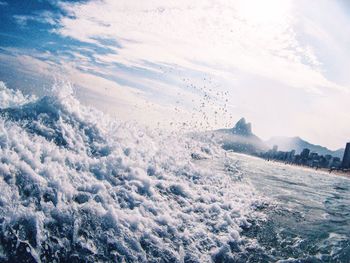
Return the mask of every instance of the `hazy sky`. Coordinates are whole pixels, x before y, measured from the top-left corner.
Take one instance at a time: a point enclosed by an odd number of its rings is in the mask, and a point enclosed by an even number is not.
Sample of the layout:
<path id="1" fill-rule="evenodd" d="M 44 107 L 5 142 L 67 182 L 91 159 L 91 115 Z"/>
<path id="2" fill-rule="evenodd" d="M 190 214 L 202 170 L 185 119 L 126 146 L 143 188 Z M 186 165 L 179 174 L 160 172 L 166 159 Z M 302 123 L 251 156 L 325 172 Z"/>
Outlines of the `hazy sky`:
<path id="1" fill-rule="evenodd" d="M 0 79 L 6 82 L 8 86 L 42 94 L 47 86 L 55 80 L 70 80 L 77 88 L 77 95 L 82 101 L 96 106 L 125 120 L 132 119 L 151 125 L 171 126 L 188 122 L 200 129 L 230 127 L 242 116 L 252 122 L 254 132 L 265 139 L 275 135 L 299 136 L 312 142 L 334 148 L 344 147 L 346 141 L 350 141 L 350 4 L 346 1 L 273 0 L 257 1 L 157 0 L 143 1 L 119 0 L 63 1 L 53 0 L 0 0 Z"/>

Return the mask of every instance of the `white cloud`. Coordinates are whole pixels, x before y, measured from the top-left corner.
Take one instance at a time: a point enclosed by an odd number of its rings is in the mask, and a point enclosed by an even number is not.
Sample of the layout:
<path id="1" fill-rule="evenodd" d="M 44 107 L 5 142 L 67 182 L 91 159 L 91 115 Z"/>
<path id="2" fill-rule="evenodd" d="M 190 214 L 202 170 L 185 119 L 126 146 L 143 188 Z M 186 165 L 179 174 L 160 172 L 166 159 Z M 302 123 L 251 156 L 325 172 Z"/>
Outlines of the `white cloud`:
<path id="1" fill-rule="evenodd" d="M 63 35 L 85 42 L 100 44 L 95 37 L 114 39 L 122 44 L 122 48 L 116 48 L 117 54 L 104 55 L 104 61 L 117 61 L 127 65 L 139 66 L 142 61 L 151 61 L 157 63 L 171 63 L 206 72 L 210 72 L 220 67 L 221 74 L 225 74 L 222 69 L 229 71 L 237 69 L 276 80 L 291 86 L 318 92 L 325 88 L 345 89 L 327 80 L 319 70 L 320 63 L 314 53 L 310 45 L 301 45 L 297 40 L 294 27 L 295 22 L 292 16 L 292 2 L 271 0 L 265 1 L 228 1 L 224 0 L 216 1 L 151 1 L 143 2 L 106 0 L 104 1 L 92 1 L 85 3 L 62 3 L 61 7 L 69 13 L 71 17 L 61 17 L 60 22 L 60 28 L 57 32 Z"/>
<path id="2" fill-rule="evenodd" d="M 163 101 L 151 100 L 149 94 L 132 86 L 121 85 L 115 82 L 93 74 L 101 70 L 90 64 L 89 68 L 90 72 L 84 72 L 76 68 L 76 63 L 68 59 L 59 63 L 48 59 L 54 55 L 47 53 L 42 53 L 31 51 L 31 56 L 24 54 L 23 50 L 12 48 L 7 48 L 6 51 L 11 54 L 0 54 L 0 61 L 8 66 L 9 69 L 16 69 L 17 76 L 19 73 L 22 80 L 16 88 L 25 90 L 28 83 L 27 77 L 33 77 L 37 80 L 43 81 L 35 81 L 37 95 L 44 94 L 49 91 L 48 82 L 54 83 L 56 78 L 65 81 L 69 81 L 77 86 L 77 94 L 83 102 L 90 104 L 122 120 L 134 120 L 146 125 L 157 126 L 167 129 L 172 129 L 177 127 L 184 122 L 192 122 L 190 110 L 186 109 L 184 103 L 177 105 L 177 107 L 173 107 Z M 165 88 L 171 95 L 180 92 L 180 89 L 155 80 L 149 80 L 145 78 L 141 81 L 145 81 L 152 91 L 156 93 Z M 188 99 L 194 98 L 197 100 L 192 93 L 182 91 L 182 95 Z M 125 73 L 122 77 L 127 78 L 132 78 Z M 109 74 L 106 70 L 100 73 Z"/>
<path id="3" fill-rule="evenodd" d="M 28 22 L 33 21 L 46 24 L 55 25 L 59 22 L 58 21 L 59 16 L 57 16 L 51 12 L 47 11 L 46 11 L 37 12 L 37 13 L 33 15 L 14 15 L 13 18 L 16 22 L 18 25 L 23 26 L 21 27 L 27 26 Z"/>
<path id="4" fill-rule="evenodd" d="M 59 35 L 86 43 L 91 45 L 58 50 L 57 54 L 45 53 L 31 55 L 38 60 L 32 71 L 37 67 L 49 73 L 57 71 L 47 68 L 51 63 L 70 74 L 64 74 L 87 90 L 86 99 L 92 103 L 97 103 L 111 111 L 143 121 L 146 117 L 148 123 L 172 119 L 179 121 L 186 120 L 209 121 L 212 128 L 219 128 L 243 116 L 251 120 L 258 134 L 266 138 L 272 135 L 299 135 L 317 143 L 335 147 L 343 145 L 342 141 L 347 141 L 350 127 L 344 120 L 344 112 L 349 112 L 345 102 L 350 100 L 350 89 L 348 44 L 350 40 L 349 17 L 340 7 L 338 3 L 321 0 L 316 4 L 309 1 L 269 0 L 265 1 L 251 0 L 195 0 L 191 1 L 153 0 L 149 1 L 109 0 L 93 0 L 86 2 L 56 2 L 69 15 L 59 17 L 47 12 L 37 17 L 43 22 L 55 25 L 55 32 Z M 202 104 L 204 93 L 213 97 L 202 110 L 198 105 Z M 20 24 L 37 18 L 33 16 L 17 17 Z M 32 56 L 17 56 L 17 60 L 22 64 Z M 229 95 L 217 95 L 229 91 Z M 211 76 L 211 81 L 202 79 Z M 99 96 L 99 100 L 93 100 L 94 96 Z"/>

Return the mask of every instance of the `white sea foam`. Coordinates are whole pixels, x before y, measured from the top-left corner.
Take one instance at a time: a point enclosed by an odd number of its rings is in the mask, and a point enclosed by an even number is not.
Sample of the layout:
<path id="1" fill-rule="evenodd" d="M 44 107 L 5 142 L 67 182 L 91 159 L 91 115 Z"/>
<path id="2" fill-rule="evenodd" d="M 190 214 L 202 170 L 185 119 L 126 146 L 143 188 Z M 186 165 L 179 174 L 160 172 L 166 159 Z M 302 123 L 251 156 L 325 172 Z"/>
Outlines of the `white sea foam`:
<path id="1" fill-rule="evenodd" d="M 239 247 L 241 229 L 249 225 L 247 218 L 253 211 L 258 198 L 249 184 L 241 181 L 240 171 L 225 161 L 221 149 L 210 142 L 203 143 L 180 133 L 169 133 L 143 128 L 134 123 L 117 122 L 94 109 L 82 105 L 73 96 L 68 86 L 63 93 L 57 86 L 54 95 L 35 100 L 24 96 L 18 91 L 11 91 L 0 81 L 0 218 L 2 227 L 0 231 L 0 260 L 7 261 L 29 259 L 33 261 L 71 261 L 83 259 L 87 261 L 168 262 L 197 262 L 220 261 L 234 257 L 233 249 L 245 250 Z"/>
<path id="2" fill-rule="evenodd" d="M 0 108 L 4 108 L 22 105 L 23 104 L 35 100 L 35 96 L 26 96 L 22 94 L 19 90 L 15 90 L 9 89 L 6 86 L 4 82 L 0 81 Z"/>

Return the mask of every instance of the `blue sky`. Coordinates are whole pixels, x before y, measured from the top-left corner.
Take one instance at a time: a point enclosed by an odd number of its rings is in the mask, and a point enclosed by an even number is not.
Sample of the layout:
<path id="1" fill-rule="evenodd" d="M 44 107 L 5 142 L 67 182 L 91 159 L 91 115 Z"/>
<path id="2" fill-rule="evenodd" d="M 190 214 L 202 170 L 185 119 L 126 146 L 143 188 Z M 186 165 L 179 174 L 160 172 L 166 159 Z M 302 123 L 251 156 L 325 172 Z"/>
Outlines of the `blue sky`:
<path id="1" fill-rule="evenodd" d="M 242 116 L 252 121 L 254 132 L 265 139 L 275 135 L 300 136 L 312 142 L 324 145 L 334 149 L 341 147 L 350 139 L 350 124 L 347 120 L 350 110 L 350 78 L 348 72 L 350 57 L 348 50 L 350 42 L 350 8 L 346 1 L 269 0 L 265 1 L 250 0 L 184 1 L 159 0 L 141 1 L 119 0 L 62 1 L 54 0 L 0 0 L 0 77 L 9 87 L 40 95 L 57 79 L 72 82 L 77 89 L 77 95 L 84 103 L 93 105 L 123 120 L 134 120 L 150 125 L 159 125 L 163 127 L 181 126 L 185 121 L 198 129 L 229 127 Z"/>

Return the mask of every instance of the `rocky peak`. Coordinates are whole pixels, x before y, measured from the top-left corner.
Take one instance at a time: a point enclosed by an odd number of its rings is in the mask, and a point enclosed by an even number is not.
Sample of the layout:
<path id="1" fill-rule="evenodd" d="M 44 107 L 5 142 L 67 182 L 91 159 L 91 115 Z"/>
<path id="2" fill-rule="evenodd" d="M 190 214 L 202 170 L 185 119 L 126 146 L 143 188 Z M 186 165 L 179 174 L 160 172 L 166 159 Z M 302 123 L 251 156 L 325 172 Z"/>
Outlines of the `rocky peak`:
<path id="1" fill-rule="evenodd" d="M 232 133 L 243 136 L 248 136 L 252 135 L 252 132 L 251 123 L 247 123 L 245 119 L 246 118 L 241 118 L 235 125 L 232 130 Z"/>

